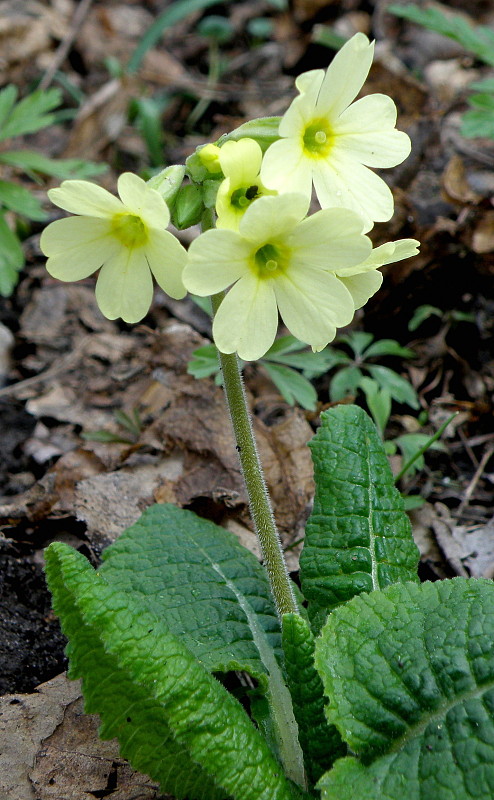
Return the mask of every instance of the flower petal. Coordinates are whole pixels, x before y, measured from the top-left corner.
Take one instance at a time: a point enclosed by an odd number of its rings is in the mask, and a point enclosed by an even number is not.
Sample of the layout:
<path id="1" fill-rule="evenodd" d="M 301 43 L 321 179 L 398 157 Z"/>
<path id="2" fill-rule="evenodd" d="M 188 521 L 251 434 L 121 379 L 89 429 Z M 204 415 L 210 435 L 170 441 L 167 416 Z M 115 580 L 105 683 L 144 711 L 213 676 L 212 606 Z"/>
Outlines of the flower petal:
<path id="1" fill-rule="evenodd" d="M 343 154 L 371 167 L 393 167 L 402 162 L 410 153 L 411 143 L 407 133 L 393 129 L 396 122 L 396 105 L 387 95 L 375 94 L 361 98 L 344 111 L 333 126 L 335 137 L 333 155 Z"/>
<path id="2" fill-rule="evenodd" d="M 188 260 L 182 275 L 183 282 L 188 291 L 201 296 L 207 296 L 225 289 L 249 271 L 249 263 L 252 256 L 252 244 L 242 239 L 236 231 L 214 229 L 205 232 L 191 243 L 188 253 Z"/>
<path id="3" fill-rule="evenodd" d="M 298 193 L 270 196 L 264 196 L 252 203 L 245 213 L 239 225 L 239 233 L 250 241 L 261 245 L 267 242 L 289 235 L 293 229 L 307 214 L 309 207 L 309 199 L 303 195 Z"/>
<path id="4" fill-rule="evenodd" d="M 324 69 L 314 69 L 301 74 L 296 78 L 295 83 L 296 87 L 300 94 L 306 94 L 315 105 L 325 74 Z"/>
<path id="5" fill-rule="evenodd" d="M 334 119 L 354 100 L 364 83 L 370 70 L 373 58 L 374 46 L 363 33 L 356 33 L 336 54 L 328 68 L 320 90 L 317 102 L 317 111 L 319 115 L 327 115 Z"/>
<path id="6" fill-rule="evenodd" d="M 150 270 L 142 249 L 134 250 L 125 250 L 105 263 L 99 274 L 96 286 L 96 300 L 104 316 L 110 319 L 122 318 L 126 323 L 137 323 L 148 313 L 153 297 L 153 284 Z"/>
<path id="7" fill-rule="evenodd" d="M 129 212 L 141 217 L 144 223 L 152 228 L 165 230 L 170 221 L 170 213 L 167 205 L 161 195 L 138 176 L 132 173 L 123 173 L 118 180 L 118 191 L 123 203 Z"/>
<path id="8" fill-rule="evenodd" d="M 218 349 L 224 353 L 238 352 L 239 357 L 247 361 L 259 359 L 264 355 L 274 342 L 278 325 L 278 314 L 275 296 L 270 282 L 258 279 L 250 273 L 240 279 L 227 294 L 216 313 L 213 323 L 213 336 Z"/>
<path id="9" fill-rule="evenodd" d="M 333 208 L 320 211 L 302 221 L 294 230 L 290 238 L 289 244 L 292 249 L 292 259 L 294 263 L 305 264 L 312 267 L 334 271 L 336 268 L 351 267 L 362 262 L 370 255 L 372 247 L 370 240 L 362 234 L 363 222 L 361 217 L 354 212 L 347 209 Z"/>
<path id="10" fill-rule="evenodd" d="M 84 180 L 67 180 L 62 182 L 61 186 L 48 191 L 49 198 L 57 206 L 71 213 L 106 219 L 116 213 L 120 213 L 125 210 L 122 202 L 100 186 Z"/>
<path id="11" fill-rule="evenodd" d="M 299 141 L 295 138 L 281 139 L 273 143 L 265 153 L 261 169 L 261 180 L 269 188 L 276 189 L 280 192 L 298 192 L 310 199 L 312 192 L 312 162 L 306 157 Z"/>
<path id="12" fill-rule="evenodd" d="M 219 161 L 223 172 L 225 176 L 231 179 L 232 188 L 236 188 L 253 184 L 259 173 L 262 159 L 262 151 L 258 143 L 254 139 L 246 138 L 238 141 L 228 141 L 220 148 Z"/>
<path id="13" fill-rule="evenodd" d="M 352 276 L 339 278 L 351 295 L 353 300 L 354 306 L 356 310 L 362 307 L 368 300 L 372 296 L 378 291 L 382 283 L 383 277 L 378 270 L 371 271 Z"/>
<path id="14" fill-rule="evenodd" d="M 220 229 L 224 228 L 238 231 L 240 221 L 246 210 L 232 204 L 231 199 L 232 191 L 231 178 L 228 177 L 223 180 L 218 188 L 215 207 L 217 216 L 216 227 Z"/>
<path id="15" fill-rule="evenodd" d="M 118 193 L 123 204 L 129 209 L 134 210 L 140 208 L 144 200 L 147 189 L 145 181 L 135 174 L 127 171 L 119 176 L 117 184 Z"/>
<path id="16" fill-rule="evenodd" d="M 150 235 L 149 240 L 144 249 L 149 266 L 159 286 L 171 297 L 175 299 L 181 299 L 187 293 L 182 280 L 182 273 L 187 260 L 187 253 L 176 237 L 167 231 L 161 231 L 153 230 Z"/>
<path id="17" fill-rule="evenodd" d="M 412 239 L 404 239 L 386 243 L 373 249 L 369 257 L 362 262 L 352 267 L 344 268 L 340 267 L 334 271 L 340 277 L 347 277 L 353 275 L 357 275 L 380 267 L 384 265 L 396 262 L 413 256 L 417 254 L 420 243 L 416 240 Z"/>
<path id="18" fill-rule="evenodd" d="M 94 242 L 99 242 L 110 236 L 110 226 L 107 220 L 88 217 L 67 217 L 49 224 L 42 232 L 40 240 L 41 249 L 45 255 L 50 256 L 81 246 L 89 246 Z"/>
<path id="19" fill-rule="evenodd" d="M 305 343 L 319 345 L 322 341 L 329 342 L 334 338 L 336 328 L 348 324 L 354 316 L 354 307 L 351 295 L 340 280 L 330 273 L 315 269 L 291 269 L 275 282 L 275 293 L 282 319 L 292 334 Z"/>
<path id="20" fill-rule="evenodd" d="M 45 255 L 49 256 L 46 265 L 48 273 L 59 280 L 68 281 L 74 281 L 86 278 L 98 269 L 107 260 L 119 252 L 122 246 L 108 232 L 108 224 L 105 220 L 83 217 L 74 217 L 55 221 L 45 228 L 41 236 L 40 245 Z"/>
<path id="21" fill-rule="evenodd" d="M 323 208 L 338 206 L 352 209 L 361 215 L 368 229 L 372 226 L 373 221 L 388 221 L 393 214 L 394 206 L 392 193 L 385 182 L 368 168 L 352 161 L 348 158 L 335 160 L 334 156 L 330 161 L 318 161 L 318 170 L 314 172 L 314 186 L 319 202 Z"/>

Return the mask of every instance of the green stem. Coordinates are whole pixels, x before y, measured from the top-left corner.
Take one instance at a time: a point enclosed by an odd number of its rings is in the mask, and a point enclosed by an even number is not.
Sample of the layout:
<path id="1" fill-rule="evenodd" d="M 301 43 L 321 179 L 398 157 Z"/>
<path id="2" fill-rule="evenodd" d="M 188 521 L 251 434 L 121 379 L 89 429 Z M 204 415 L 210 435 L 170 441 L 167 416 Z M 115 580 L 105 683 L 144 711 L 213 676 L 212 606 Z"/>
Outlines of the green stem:
<path id="1" fill-rule="evenodd" d="M 218 353 L 223 375 L 225 392 L 232 422 L 237 449 L 249 500 L 250 511 L 260 543 L 264 564 L 267 571 L 273 596 L 280 619 L 284 613 L 299 613 L 290 579 L 288 573 L 268 494 L 256 445 L 237 356 L 233 354 Z M 216 313 L 224 297 L 223 292 L 212 296 L 213 313 Z"/>

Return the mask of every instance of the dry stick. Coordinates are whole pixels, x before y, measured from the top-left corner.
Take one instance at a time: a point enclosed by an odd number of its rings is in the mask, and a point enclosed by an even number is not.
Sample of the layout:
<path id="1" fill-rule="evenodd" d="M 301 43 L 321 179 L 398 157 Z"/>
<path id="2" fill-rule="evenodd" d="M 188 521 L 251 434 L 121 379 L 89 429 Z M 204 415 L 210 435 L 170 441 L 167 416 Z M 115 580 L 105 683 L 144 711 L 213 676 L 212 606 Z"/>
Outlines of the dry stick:
<path id="1" fill-rule="evenodd" d="M 0 397 L 5 396 L 15 396 L 20 392 L 39 383 L 43 383 L 51 379 L 55 376 L 69 370 L 77 361 L 84 351 L 86 345 L 93 336 L 89 334 L 82 337 L 73 350 L 46 369 L 44 372 L 16 382 L 0 388 Z"/>
<path id="2" fill-rule="evenodd" d="M 457 521 L 461 516 L 464 509 L 468 504 L 475 488 L 481 477 L 487 464 L 494 452 L 494 445 L 492 445 L 485 450 L 477 469 L 472 479 L 465 492 L 464 497 L 457 510 L 456 515 Z"/>
<path id="3" fill-rule="evenodd" d="M 45 90 L 49 87 L 57 71 L 64 62 L 73 43 L 90 9 L 93 0 L 80 0 L 76 8 L 67 36 L 60 43 L 56 51 L 51 64 L 46 71 L 39 85 L 39 89 Z"/>

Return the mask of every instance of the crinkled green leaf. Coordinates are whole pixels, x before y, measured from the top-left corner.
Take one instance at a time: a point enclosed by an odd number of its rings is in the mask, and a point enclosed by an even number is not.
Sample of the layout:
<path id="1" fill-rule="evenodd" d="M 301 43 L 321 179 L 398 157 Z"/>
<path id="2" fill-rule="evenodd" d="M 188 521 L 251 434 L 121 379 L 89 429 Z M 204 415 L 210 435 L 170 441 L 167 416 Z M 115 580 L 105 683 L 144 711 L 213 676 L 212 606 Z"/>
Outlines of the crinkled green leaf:
<path id="1" fill-rule="evenodd" d="M 331 614 L 316 645 L 316 663 L 329 698 L 328 717 L 338 728 L 358 758 L 343 758 L 320 780 L 323 800 L 483 800 L 494 796 L 494 585 L 491 580 L 458 579 L 426 584 L 397 584 L 386 589 L 357 597 Z"/>
<path id="2" fill-rule="evenodd" d="M 382 442 L 372 422 L 362 409 L 353 405 L 341 405 L 321 414 L 321 426 L 310 444 L 315 470 L 316 492 L 313 511 L 307 523 L 304 547 L 300 561 L 300 575 L 303 594 L 309 602 L 309 614 L 316 627 L 322 624 L 328 612 L 343 602 L 362 592 L 384 587 L 398 581 L 417 580 L 418 551 L 413 541 L 409 519 L 403 509 L 403 501 L 395 486 Z"/>
<path id="3" fill-rule="evenodd" d="M 240 544 L 234 534 L 193 513 L 170 504 L 158 504 L 147 509 L 136 523 L 127 529 L 104 553 L 100 574 L 119 591 L 130 592 L 139 597 L 143 607 L 164 618 L 171 631 L 180 637 L 195 656 L 212 672 L 246 671 L 266 687 L 268 671 L 264 661 L 274 653 L 281 663 L 282 657 L 280 628 L 265 572 L 254 555 Z"/>
<path id="4" fill-rule="evenodd" d="M 314 654 L 315 642 L 311 629 L 304 618 L 296 614 L 284 614 L 282 621 L 282 637 L 288 683 L 293 700 L 295 716 L 299 727 L 299 737 L 309 778 L 313 785 L 338 757 L 345 753 L 346 749 L 336 728 L 327 722 L 324 711 L 326 703 L 321 679 L 314 665 Z"/>
<path id="5" fill-rule="evenodd" d="M 136 602 L 132 593 L 119 591 L 92 568 L 83 556 L 65 545 L 56 542 L 46 552 L 47 579 L 54 598 L 54 608 L 69 639 L 70 677 L 82 677 L 87 712 L 100 714 L 102 738 L 118 737 L 123 757 L 129 759 L 133 766 L 160 782 L 162 788 L 180 798 L 218 800 L 230 797 L 240 800 L 292 800 L 297 794 L 284 776 L 261 734 L 256 730 L 242 707 L 204 667 L 169 629 L 163 619 Z"/>
<path id="6" fill-rule="evenodd" d="M 132 594 L 136 602 L 165 620 L 171 632 L 178 636 L 199 661 L 211 672 L 245 671 L 258 680 L 269 700 L 275 729 L 278 733 L 276 748 L 289 774 L 295 778 L 303 773 L 303 762 L 291 700 L 282 672 L 281 634 L 265 571 L 253 554 L 246 550 L 232 533 L 193 513 L 164 503 L 147 509 L 137 523 L 125 531 L 103 554 L 104 563 L 98 572 L 117 590 Z"/>

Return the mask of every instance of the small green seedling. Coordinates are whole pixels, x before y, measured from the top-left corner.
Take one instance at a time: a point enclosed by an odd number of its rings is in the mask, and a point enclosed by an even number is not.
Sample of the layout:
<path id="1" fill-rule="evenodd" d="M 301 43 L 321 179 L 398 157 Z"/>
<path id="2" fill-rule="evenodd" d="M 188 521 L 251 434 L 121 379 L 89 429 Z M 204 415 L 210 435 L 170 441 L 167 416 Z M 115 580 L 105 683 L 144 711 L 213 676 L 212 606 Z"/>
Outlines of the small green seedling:
<path id="1" fill-rule="evenodd" d="M 462 15 L 453 13 L 447 15 L 439 8 L 433 6 L 424 8 L 411 4 L 405 5 L 389 5 L 387 11 L 416 23 L 456 41 L 476 58 L 488 65 L 494 66 L 494 30 L 490 27 L 482 25 L 472 26 Z M 470 83 L 470 89 L 478 90 L 467 100 L 472 109 L 463 114 L 461 130 L 462 135 L 468 138 L 483 137 L 494 138 L 494 78 L 489 78 Z"/>
<path id="2" fill-rule="evenodd" d="M 56 119 L 55 111 L 60 104 L 62 97 L 59 89 L 37 90 L 18 101 L 18 89 L 11 84 L 0 90 L 0 168 L 15 179 L 0 179 L 0 296 L 9 297 L 18 282 L 19 273 L 25 262 L 20 238 L 21 220 L 44 221 L 47 217 L 38 198 L 27 188 L 16 181 L 15 176 L 18 171 L 39 184 L 41 174 L 59 178 L 86 178 L 99 174 L 107 169 L 106 165 L 98 165 L 79 159 L 52 159 L 28 149 L 12 149 L 11 139 L 36 132 L 53 124 Z M 14 218 L 14 224 L 8 224 L 7 214 Z"/>

